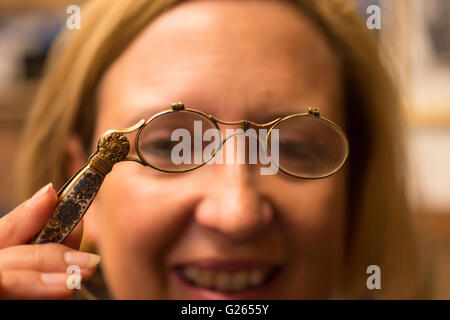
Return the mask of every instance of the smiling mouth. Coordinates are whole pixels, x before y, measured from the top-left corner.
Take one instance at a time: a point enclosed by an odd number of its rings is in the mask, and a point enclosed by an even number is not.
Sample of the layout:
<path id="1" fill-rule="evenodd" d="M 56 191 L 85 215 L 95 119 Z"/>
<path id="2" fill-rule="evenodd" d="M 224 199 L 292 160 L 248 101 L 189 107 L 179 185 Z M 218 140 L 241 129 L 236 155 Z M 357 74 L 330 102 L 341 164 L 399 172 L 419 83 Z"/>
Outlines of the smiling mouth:
<path id="1" fill-rule="evenodd" d="M 250 265 L 244 266 L 237 264 L 217 264 L 212 266 L 198 265 L 185 265 L 177 267 L 177 272 L 180 278 L 192 286 L 217 292 L 224 293 L 237 293 L 260 288 L 266 285 L 279 271 L 279 267 L 275 266 L 252 266 Z"/>

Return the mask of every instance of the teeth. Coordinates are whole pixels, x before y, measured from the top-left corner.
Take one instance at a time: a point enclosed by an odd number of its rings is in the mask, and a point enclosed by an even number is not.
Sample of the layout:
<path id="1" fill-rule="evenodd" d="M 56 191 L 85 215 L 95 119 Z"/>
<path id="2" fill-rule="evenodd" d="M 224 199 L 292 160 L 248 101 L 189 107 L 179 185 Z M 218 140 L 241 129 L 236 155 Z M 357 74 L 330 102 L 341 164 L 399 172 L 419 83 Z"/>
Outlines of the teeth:
<path id="1" fill-rule="evenodd" d="M 207 270 L 201 270 L 200 273 L 198 280 L 202 285 L 203 286 L 207 288 L 211 288 L 213 284 L 213 275 L 211 271 Z"/>
<path id="2" fill-rule="evenodd" d="M 249 277 L 248 272 L 238 272 L 232 276 L 231 283 L 231 287 L 232 291 L 241 291 L 246 288 L 248 287 L 249 279 Z"/>
<path id="3" fill-rule="evenodd" d="M 214 286 L 218 291 L 229 291 L 230 286 L 232 277 L 230 274 L 224 273 L 221 273 L 217 274 L 215 279 Z"/>
<path id="4" fill-rule="evenodd" d="M 219 291 L 226 292 L 234 291 L 232 292 L 242 291 L 252 287 L 260 286 L 266 280 L 269 273 L 269 269 L 256 269 L 247 271 L 229 272 L 214 272 L 210 270 L 191 267 L 186 267 L 182 269 L 182 274 L 185 279 L 197 286 L 212 289 Z"/>
<path id="5" fill-rule="evenodd" d="M 259 270 L 254 270 L 250 272 L 249 277 L 249 281 L 251 285 L 256 286 L 262 282 L 266 276 L 263 271 Z"/>
<path id="6" fill-rule="evenodd" d="M 199 269 L 190 267 L 186 267 L 188 268 L 184 268 L 184 272 L 185 276 L 189 279 L 198 279 L 199 275 Z"/>

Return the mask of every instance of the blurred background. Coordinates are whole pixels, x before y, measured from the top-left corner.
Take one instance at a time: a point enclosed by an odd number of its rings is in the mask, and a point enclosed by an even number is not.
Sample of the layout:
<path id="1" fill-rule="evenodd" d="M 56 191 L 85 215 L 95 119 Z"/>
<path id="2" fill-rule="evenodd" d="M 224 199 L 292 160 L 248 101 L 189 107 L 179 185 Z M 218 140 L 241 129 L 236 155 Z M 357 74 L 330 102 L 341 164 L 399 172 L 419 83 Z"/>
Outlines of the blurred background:
<path id="1" fill-rule="evenodd" d="M 424 216 L 424 238 L 429 239 L 435 257 L 433 278 L 434 286 L 433 298 L 450 299 L 450 0 L 353 0 L 363 19 L 368 19 L 373 13 L 367 12 L 369 5 L 378 5 L 381 9 L 381 29 L 373 29 L 379 38 L 385 61 L 401 91 L 404 104 L 404 116 L 407 126 L 406 143 L 409 159 L 408 168 L 408 193 L 415 212 Z M 13 168 L 16 158 L 21 156 L 17 147 L 21 137 L 21 131 L 38 86 L 47 52 L 58 31 L 65 26 L 70 13 L 65 12 L 70 5 L 82 5 L 83 0 L 0 0 L 0 149 L 2 153 L 0 160 L 0 216 L 6 213 L 20 202 L 14 196 L 14 185 Z"/>

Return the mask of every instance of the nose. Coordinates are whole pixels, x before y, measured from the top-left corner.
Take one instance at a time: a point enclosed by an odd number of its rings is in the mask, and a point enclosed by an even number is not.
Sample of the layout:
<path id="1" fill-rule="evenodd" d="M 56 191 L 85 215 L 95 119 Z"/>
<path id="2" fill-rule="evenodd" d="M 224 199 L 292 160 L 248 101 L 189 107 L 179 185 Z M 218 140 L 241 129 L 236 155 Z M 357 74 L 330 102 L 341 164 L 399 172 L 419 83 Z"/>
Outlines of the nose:
<path id="1" fill-rule="evenodd" d="M 219 170 L 215 170 L 217 174 L 208 187 L 205 196 L 198 205 L 195 212 L 195 216 L 196 222 L 203 226 L 214 229 L 235 240 L 244 240 L 253 236 L 262 231 L 270 225 L 273 219 L 273 209 L 269 200 L 260 193 L 252 178 L 252 173 L 247 165 L 221 165 Z"/>

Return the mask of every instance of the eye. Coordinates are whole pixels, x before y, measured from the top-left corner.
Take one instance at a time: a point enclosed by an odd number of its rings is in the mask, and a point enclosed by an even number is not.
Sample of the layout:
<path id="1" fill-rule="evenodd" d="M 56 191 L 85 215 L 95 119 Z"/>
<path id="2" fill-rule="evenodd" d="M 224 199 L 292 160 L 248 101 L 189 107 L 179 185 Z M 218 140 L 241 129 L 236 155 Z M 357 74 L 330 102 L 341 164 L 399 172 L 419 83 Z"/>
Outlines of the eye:
<path id="1" fill-rule="evenodd" d="M 319 156 L 320 151 L 315 147 L 311 143 L 307 142 L 292 140 L 280 140 L 280 148 L 282 151 L 283 156 L 295 158 L 296 160 L 311 161 L 321 158 Z"/>
<path id="2" fill-rule="evenodd" d="M 156 132 L 149 135 L 151 136 L 147 135 L 140 144 L 140 148 L 141 152 L 147 155 L 152 157 L 165 158 L 170 158 L 173 147 L 179 142 L 170 140 L 170 133 Z"/>
<path id="3" fill-rule="evenodd" d="M 329 158 L 323 144 L 319 141 L 314 141 L 310 139 L 305 140 L 299 139 L 282 139 L 280 142 L 280 160 L 283 165 L 293 171 L 298 172 L 319 172 L 323 166 L 327 164 L 327 159 Z"/>

